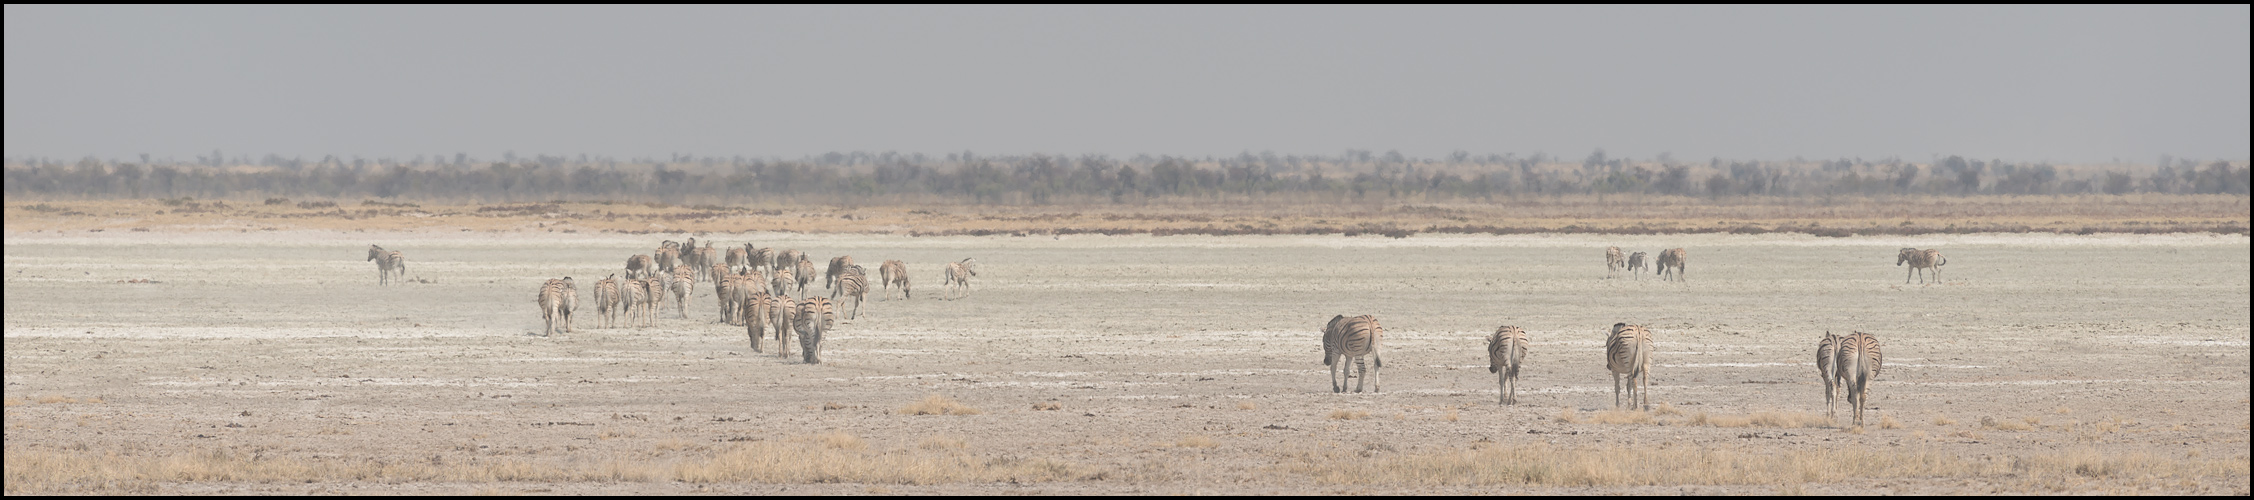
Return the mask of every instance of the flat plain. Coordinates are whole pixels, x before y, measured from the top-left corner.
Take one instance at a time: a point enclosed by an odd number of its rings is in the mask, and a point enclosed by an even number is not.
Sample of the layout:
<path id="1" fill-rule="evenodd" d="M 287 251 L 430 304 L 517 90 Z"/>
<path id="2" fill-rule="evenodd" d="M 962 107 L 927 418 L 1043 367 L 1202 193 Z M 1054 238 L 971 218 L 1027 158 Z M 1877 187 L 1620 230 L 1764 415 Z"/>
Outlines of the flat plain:
<path id="1" fill-rule="evenodd" d="M 533 296 L 543 279 L 574 276 L 585 305 L 596 281 L 672 235 L 291 230 L 8 233 L 5 250 L 6 468 L 8 493 L 799 493 L 1286 494 L 1313 493 L 2146 493 L 2248 493 L 2249 240 L 2244 234 L 1952 234 L 1823 238 L 1798 234 L 1633 236 L 1578 235 L 942 236 L 714 232 L 699 240 L 805 250 L 818 263 L 847 254 L 871 269 L 887 258 L 908 263 L 915 297 L 869 298 L 861 318 L 840 322 L 817 366 L 750 350 L 742 328 L 719 324 L 712 289 L 701 282 L 682 319 L 669 305 L 655 328 L 601 328 L 587 305 L 569 333 L 543 338 Z M 1877 334 L 1887 353 L 1866 426 L 1828 416 L 1812 353 L 1823 332 Z M 1384 325 L 1382 393 L 1331 393 L 1317 332 L 1333 314 L 1375 314 Z M 1613 322 L 1647 324 L 1657 337 L 1649 411 L 1617 411 L 1599 349 Z M 1525 328 L 1532 343 L 1516 406 L 1499 406 L 1482 339 L 1503 324 Z M 1687 248 L 1687 282 L 1605 275 L 1603 247 L 1646 252 Z M 1940 248 L 1948 258 L 1937 285 L 1904 284 L 1897 247 Z M 980 264 L 968 296 L 944 300 L 940 266 L 970 256 Z M 368 244 L 405 253 L 408 281 L 379 287 Z"/>

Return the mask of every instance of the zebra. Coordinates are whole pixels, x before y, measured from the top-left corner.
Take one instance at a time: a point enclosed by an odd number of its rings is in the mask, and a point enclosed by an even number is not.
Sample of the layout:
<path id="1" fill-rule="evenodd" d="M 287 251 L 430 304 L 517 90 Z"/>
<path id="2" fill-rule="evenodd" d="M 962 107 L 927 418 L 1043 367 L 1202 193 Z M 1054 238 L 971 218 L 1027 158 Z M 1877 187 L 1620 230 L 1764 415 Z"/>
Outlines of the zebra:
<path id="1" fill-rule="evenodd" d="M 1932 282 L 1939 283 L 1938 268 L 1945 263 L 1945 258 L 1936 250 L 1930 249 L 1922 250 L 1907 247 L 1899 249 L 1897 267 L 1908 264 L 1908 273 L 1905 278 L 1905 284 L 1908 284 L 1911 276 L 1916 276 L 1920 268 L 1928 270 L 1926 277 L 1930 277 Z M 1921 278 L 1921 283 L 1925 281 Z"/>
<path id="2" fill-rule="evenodd" d="M 621 299 L 619 284 L 615 273 L 598 282 L 595 291 L 595 302 L 598 308 L 598 319 L 603 328 L 616 328 L 617 318 L 616 309 Z"/>
<path id="3" fill-rule="evenodd" d="M 776 257 L 776 252 L 774 248 L 754 248 L 751 243 L 746 243 L 745 248 L 749 253 L 749 257 L 746 266 L 754 268 L 764 268 L 771 271 L 777 268 L 774 264 Z"/>
<path id="4" fill-rule="evenodd" d="M 674 296 L 677 310 L 682 319 L 688 319 L 685 309 L 688 296 L 693 289 L 697 274 L 694 268 L 688 267 L 680 267 L 675 270 L 673 278 L 668 285 Z"/>
<path id="5" fill-rule="evenodd" d="M 654 253 L 657 272 L 670 274 L 677 267 L 679 254 L 679 250 L 675 248 L 659 248 Z"/>
<path id="6" fill-rule="evenodd" d="M 696 257 L 698 267 L 706 273 L 705 277 L 708 279 L 717 279 L 718 275 L 711 274 L 710 269 L 715 263 L 720 261 L 716 260 L 716 256 L 715 249 L 710 241 L 707 241 L 704 247 L 697 249 L 694 253 Z"/>
<path id="7" fill-rule="evenodd" d="M 848 264 L 839 274 L 836 279 L 837 286 L 833 287 L 831 299 L 836 300 L 841 297 L 850 298 L 853 303 L 853 308 L 847 315 L 848 320 L 857 319 L 858 308 L 865 299 L 867 290 L 865 269 L 861 266 Z"/>
<path id="8" fill-rule="evenodd" d="M 1324 364 L 1331 367 L 1334 392 L 1346 392 L 1337 372 L 1343 367 L 1347 371 L 1345 378 L 1356 379 L 1354 392 L 1361 393 L 1365 382 L 1369 385 L 1370 392 L 1380 392 L 1379 375 L 1371 369 L 1382 369 L 1382 358 L 1377 352 L 1383 336 L 1383 329 L 1374 316 L 1368 315 L 1351 317 L 1335 316 L 1325 328 L 1324 337 L 1325 351 Z"/>
<path id="9" fill-rule="evenodd" d="M 737 313 L 743 320 L 751 350 L 755 352 L 763 352 L 761 341 L 770 320 L 772 295 L 764 291 L 754 291 L 748 288 L 737 288 L 745 293 L 736 307 Z"/>
<path id="10" fill-rule="evenodd" d="M 788 268 L 776 268 L 771 278 L 770 286 L 774 294 L 781 295 L 786 294 L 791 286 L 797 282 L 793 271 Z"/>
<path id="11" fill-rule="evenodd" d="M 1510 405 L 1515 404 L 1515 388 L 1522 362 L 1526 354 L 1528 345 L 1527 337 L 1523 330 L 1515 326 L 1504 325 L 1499 327 L 1488 339 L 1487 350 L 1490 362 L 1489 371 L 1497 374 L 1499 387 L 1499 404 Z"/>
<path id="12" fill-rule="evenodd" d="M 794 276 L 796 283 L 796 287 L 799 294 L 804 295 L 806 286 L 811 283 L 815 271 L 814 267 L 809 258 L 803 254 L 799 254 L 795 268 Z"/>
<path id="13" fill-rule="evenodd" d="M 825 288 L 834 290 L 838 287 L 837 280 L 838 276 L 845 271 L 846 267 L 854 265 L 853 257 L 849 256 L 845 256 L 833 257 L 829 262 L 828 266 L 825 272 Z"/>
<path id="14" fill-rule="evenodd" d="M 651 275 L 656 268 L 653 258 L 646 254 L 635 255 L 630 256 L 625 265 L 627 279 L 636 279 L 645 278 Z"/>
<path id="15" fill-rule="evenodd" d="M 795 269 L 796 262 L 802 257 L 802 253 L 794 249 L 777 250 L 774 255 L 774 259 L 770 264 L 770 269 L 784 269 L 788 268 Z"/>
<path id="16" fill-rule="evenodd" d="M 1665 279 L 1672 281 L 1679 281 L 1683 280 L 1682 274 L 1685 268 L 1686 252 L 1681 248 L 1672 248 L 1674 249 L 1663 250 L 1658 257 L 1658 273 Z"/>
<path id="17" fill-rule="evenodd" d="M 779 358 L 786 359 L 790 358 L 790 338 L 792 334 L 798 309 L 798 303 L 785 294 L 779 293 L 769 294 L 769 313 L 771 317 L 768 324 L 774 326 Z"/>
<path id="18" fill-rule="evenodd" d="M 975 268 L 975 261 L 971 258 L 966 258 L 961 261 L 947 264 L 945 271 L 945 283 L 951 293 L 959 286 L 961 290 L 961 296 L 967 296 L 970 287 L 969 278 L 977 275 Z"/>
<path id="19" fill-rule="evenodd" d="M 1816 352 L 1816 365 L 1824 389 L 1829 415 L 1836 417 L 1836 390 L 1839 384 L 1833 368 L 1836 358 L 1836 349 L 1842 337 L 1826 331 L 1824 336 L 1820 339 Z"/>
<path id="20" fill-rule="evenodd" d="M 1646 252 L 1634 252 L 1628 257 L 1627 264 L 1628 270 L 1636 279 L 1640 281 L 1640 274 L 1648 269 L 1646 258 Z"/>
<path id="21" fill-rule="evenodd" d="M 1620 248 L 1616 246 L 1609 246 L 1605 251 L 1607 268 L 1608 272 L 1607 279 L 1616 278 L 1618 271 L 1624 266 L 1624 259 L 1623 254 Z"/>
<path id="22" fill-rule="evenodd" d="M 799 335 L 803 361 L 808 364 L 820 364 L 819 349 L 825 333 L 830 332 L 834 319 L 833 308 L 829 299 L 822 297 L 810 297 L 799 303 L 797 311 L 793 318 Z"/>
<path id="23" fill-rule="evenodd" d="M 1853 409 L 1853 420 L 1855 427 L 1863 425 L 1864 408 L 1868 403 L 1868 383 L 1881 374 L 1883 359 L 1880 342 L 1873 335 L 1857 331 L 1838 338 L 1833 367 L 1836 381 L 1845 388 L 1846 398 Z"/>
<path id="24" fill-rule="evenodd" d="M 562 299 L 561 310 L 565 333 L 571 333 L 575 331 L 572 326 L 572 316 L 576 306 L 576 288 L 573 279 L 568 276 L 562 279 Z"/>
<path id="25" fill-rule="evenodd" d="M 368 254 L 367 261 L 374 261 L 379 269 L 379 285 L 388 284 L 388 278 L 395 273 L 404 279 L 406 268 L 403 256 L 400 252 L 385 250 L 376 245 L 371 245 Z"/>
<path id="26" fill-rule="evenodd" d="M 903 262 L 898 260 L 886 260 L 880 266 L 880 276 L 883 286 L 886 290 L 884 297 L 888 299 L 889 295 L 889 289 L 896 281 L 902 289 L 904 299 L 909 299 L 909 278 Z"/>
<path id="27" fill-rule="evenodd" d="M 749 251 L 743 248 L 730 247 L 725 254 L 725 262 L 727 267 L 733 271 L 739 272 L 744 269 L 748 269 L 754 267 L 749 265 Z"/>
<path id="28" fill-rule="evenodd" d="M 1629 325 L 1625 323 L 1615 323 L 1607 340 L 1605 349 L 1607 368 L 1613 375 L 1615 382 L 1615 408 L 1620 407 L 1621 385 L 1623 374 L 1627 377 L 1627 395 L 1630 407 L 1637 406 L 1639 395 L 1642 399 L 1642 408 L 1648 411 L 1648 370 L 1650 357 L 1653 351 L 1651 335 L 1646 327 L 1639 325 Z M 1640 381 L 1642 388 L 1637 387 Z"/>
<path id="29" fill-rule="evenodd" d="M 669 275 L 662 273 L 657 273 L 642 282 L 646 288 L 646 319 L 650 325 L 655 326 L 658 312 L 662 310 L 668 290 Z"/>
<path id="30" fill-rule="evenodd" d="M 645 314 L 643 308 L 646 302 L 647 289 L 643 284 L 641 279 L 626 279 L 621 284 L 621 311 L 626 317 L 625 321 L 630 329 L 642 327 Z"/>
<path id="31" fill-rule="evenodd" d="M 562 297 L 562 291 L 561 280 L 549 279 L 542 286 L 536 297 L 536 301 L 540 308 L 544 322 L 543 336 L 550 336 L 554 333 L 557 320 L 561 317 Z"/>
<path id="32" fill-rule="evenodd" d="M 689 237 L 678 251 L 679 264 L 690 267 L 692 271 L 699 274 L 703 273 L 704 266 L 697 261 L 697 254 L 698 248 L 696 239 L 693 237 Z"/>

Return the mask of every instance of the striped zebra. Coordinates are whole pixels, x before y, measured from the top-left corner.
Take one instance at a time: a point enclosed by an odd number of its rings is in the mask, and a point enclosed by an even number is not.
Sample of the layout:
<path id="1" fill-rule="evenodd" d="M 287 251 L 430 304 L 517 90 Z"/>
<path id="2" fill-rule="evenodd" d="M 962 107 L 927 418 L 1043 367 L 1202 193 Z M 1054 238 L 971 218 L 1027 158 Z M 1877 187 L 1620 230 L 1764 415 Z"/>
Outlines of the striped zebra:
<path id="1" fill-rule="evenodd" d="M 657 266 L 656 268 L 658 272 L 668 274 L 672 273 L 674 269 L 678 267 L 678 257 L 679 250 L 675 248 L 661 248 L 654 251 L 654 259 Z"/>
<path id="2" fill-rule="evenodd" d="M 388 284 L 388 280 L 394 273 L 403 278 L 406 271 L 403 255 L 399 252 L 385 250 L 376 245 L 371 245 L 366 260 L 375 262 L 379 271 L 379 285 Z"/>
<path id="3" fill-rule="evenodd" d="M 1868 404 L 1868 383 L 1881 374 L 1883 359 L 1880 342 L 1873 335 L 1857 331 L 1839 338 L 1835 352 L 1835 360 L 1832 366 L 1835 372 L 1834 378 L 1845 390 L 1847 399 L 1853 409 L 1853 421 L 1855 426 L 1863 425 L 1864 409 Z"/>
<path id="4" fill-rule="evenodd" d="M 1515 404 L 1515 388 L 1521 365 L 1526 354 L 1528 345 L 1527 337 L 1523 330 L 1515 326 L 1504 325 L 1499 327 L 1488 339 L 1487 351 L 1490 362 L 1489 371 L 1497 374 L 1499 387 L 1499 404 L 1510 405 Z"/>
<path id="5" fill-rule="evenodd" d="M 1325 356 L 1323 363 L 1331 368 L 1334 392 L 1345 392 L 1345 386 L 1338 373 L 1341 368 L 1346 369 L 1345 378 L 1356 379 L 1354 393 L 1363 392 L 1363 384 L 1368 383 L 1370 392 L 1380 392 L 1379 375 L 1371 369 L 1382 369 L 1382 358 L 1377 352 L 1382 341 L 1383 329 L 1374 316 L 1368 315 L 1349 317 L 1341 315 L 1334 317 L 1326 326 L 1324 333 Z"/>
<path id="6" fill-rule="evenodd" d="M 803 296 L 805 293 L 806 286 L 812 282 L 815 272 L 815 268 L 808 257 L 803 254 L 799 254 L 795 267 L 794 276 L 798 293 Z"/>
<path id="7" fill-rule="evenodd" d="M 730 301 L 737 295 L 733 288 L 744 286 L 745 277 L 740 275 L 726 272 L 724 265 L 714 265 L 711 271 L 716 277 L 712 279 L 714 294 L 717 299 L 722 322 L 731 325 L 735 324 L 735 313 L 738 309 L 736 304 Z"/>
<path id="8" fill-rule="evenodd" d="M 737 313 L 742 319 L 749 342 L 751 350 L 755 352 L 763 352 L 761 341 L 771 317 L 770 307 L 773 300 L 772 295 L 764 291 L 756 291 L 749 288 L 737 288 L 744 292 L 742 299 L 736 306 Z"/>
<path id="9" fill-rule="evenodd" d="M 902 290 L 904 299 L 909 299 L 909 278 L 903 262 L 898 260 L 886 260 L 880 266 L 880 278 L 885 289 L 884 298 L 889 298 L 889 288 L 896 282 Z"/>
<path id="10" fill-rule="evenodd" d="M 947 264 L 945 270 L 945 284 L 951 295 L 959 285 L 961 292 L 956 298 L 966 297 L 970 288 L 969 278 L 977 275 L 975 268 L 975 261 L 971 258 L 966 258 L 961 261 Z"/>
<path id="11" fill-rule="evenodd" d="M 1836 358 L 1836 349 L 1842 337 L 1827 331 L 1820 340 L 1817 347 L 1815 360 L 1821 382 L 1823 384 L 1829 415 L 1836 417 L 1836 390 L 1838 386 L 1838 381 L 1833 368 Z"/>
<path id="12" fill-rule="evenodd" d="M 776 251 L 774 260 L 770 263 L 771 269 L 795 269 L 797 261 L 804 255 L 796 249 L 785 249 Z"/>
<path id="13" fill-rule="evenodd" d="M 727 251 L 725 257 L 726 266 L 733 271 L 740 272 L 743 270 L 752 268 L 749 262 L 749 251 L 744 248 L 740 248 L 730 247 Z"/>
<path id="14" fill-rule="evenodd" d="M 698 263 L 696 254 L 698 250 L 697 241 L 695 237 L 689 237 L 678 251 L 679 265 L 688 267 L 695 273 L 702 274 L 704 266 Z"/>
<path id="15" fill-rule="evenodd" d="M 1607 340 L 1605 350 L 1607 369 L 1613 374 L 1615 382 L 1615 409 L 1621 406 L 1622 376 L 1626 376 L 1628 402 L 1630 407 L 1637 406 L 1640 396 L 1642 408 L 1648 411 L 1648 371 L 1650 358 L 1653 351 L 1651 334 L 1644 326 L 1615 323 Z"/>
<path id="16" fill-rule="evenodd" d="M 1937 272 L 1940 266 L 1945 264 L 1946 259 L 1936 250 L 1930 249 L 1922 250 L 1907 247 L 1899 249 L 1897 267 L 1907 264 L 1909 268 L 1904 283 L 1908 284 L 1911 276 L 1918 276 L 1918 269 L 1927 269 L 1926 277 L 1930 277 L 1932 282 L 1936 283 L 1940 282 Z M 1922 277 L 1920 283 L 1926 282 Z"/>
<path id="17" fill-rule="evenodd" d="M 576 288 L 573 279 L 567 276 L 562 281 L 562 303 L 561 310 L 565 333 L 571 333 L 575 331 L 572 324 L 572 316 L 576 308 Z"/>
<path id="18" fill-rule="evenodd" d="M 833 308 L 829 299 L 822 297 L 811 297 L 800 302 L 793 320 L 800 338 L 803 361 L 808 364 L 820 364 L 819 350 L 825 335 L 831 330 L 834 319 Z"/>
<path id="19" fill-rule="evenodd" d="M 647 288 L 643 286 L 641 279 L 626 279 L 621 282 L 620 305 L 620 310 L 624 315 L 627 328 L 638 328 L 644 325 L 644 314 L 643 307 L 646 302 L 645 296 L 648 292 Z"/>
<path id="20" fill-rule="evenodd" d="M 1648 269 L 1646 258 L 1646 253 L 1638 251 L 1631 254 L 1628 258 L 1627 264 L 1629 272 L 1640 282 L 1640 274 Z"/>
<path id="21" fill-rule="evenodd" d="M 693 268 L 684 266 L 675 269 L 672 280 L 668 284 L 668 288 L 672 293 L 675 300 L 677 311 L 682 319 L 688 319 L 685 309 L 687 298 L 693 290 L 695 284 L 697 271 Z"/>
<path id="22" fill-rule="evenodd" d="M 1605 251 L 1607 268 L 1608 272 L 1607 279 L 1616 278 L 1619 271 L 1625 263 L 1624 255 L 1620 248 L 1616 246 L 1609 246 Z"/>
<path id="23" fill-rule="evenodd" d="M 646 319 L 652 327 L 656 325 L 657 313 L 661 311 L 668 292 L 669 275 L 662 273 L 658 273 L 642 281 L 645 287 L 646 313 Z"/>
<path id="24" fill-rule="evenodd" d="M 630 256 L 625 265 L 627 279 L 635 279 L 646 278 L 655 272 L 656 266 L 652 257 L 645 254 L 636 255 Z"/>
<path id="25" fill-rule="evenodd" d="M 844 256 L 833 257 L 829 262 L 824 274 L 825 288 L 834 290 L 838 287 L 837 280 L 838 276 L 845 271 L 846 267 L 854 265 L 854 261 L 850 255 Z"/>
<path id="26" fill-rule="evenodd" d="M 798 309 L 798 302 L 781 293 L 769 294 L 769 312 L 771 316 L 768 324 L 773 327 L 778 348 L 778 356 L 787 360 L 790 356 L 790 340 L 794 327 Z"/>
<path id="27" fill-rule="evenodd" d="M 1674 249 L 1663 250 L 1658 257 L 1658 273 L 1664 279 L 1671 281 L 1679 281 L 1683 280 L 1682 274 L 1685 268 L 1686 251 L 1681 248 L 1672 248 Z"/>
<path id="28" fill-rule="evenodd" d="M 543 335 L 552 336 L 562 324 L 561 330 L 569 332 L 569 315 L 575 303 L 571 279 L 567 277 L 563 279 L 547 279 L 537 296 L 537 302 L 541 309 L 545 325 Z"/>
<path id="29" fill-rule="evenodd" d="M 617 323 L 617 308 L 621 300 L 621 292 L 616 274 L 615 273 L 598 282 L 595 291 L 595 302 L 598 308 L 598 318 L 601 328 L 615 328 Z"/>
<path id="30" fill-rule="evenodd" d="M 777 258 L 775 249 L 771 247 L 767 248 L 754 248 L 751 243 L 746 243 L 745 248 L 749 253 L 749 257 L 746 266 L 754 268 L 762 268 L 772 271 L 778 268 L 774 264 Z"/>
<path id="31" fill-rule="evenodd" d="M 836 279 L 836 286 L 832 288 L 831 300 L 836 301 L 841 297 L 848 298 L 852 301 L 852 310 L 847 313 L 847 320 L 857 319 L 858 310 L 866 295 L 867 290 L 865 270 L 861 265 L 849 265 L 841 271 Z"/>
<path id="32" fill-rule="evenodd" d="M 787 294 L 789 290 L 797 281 L 794 275 L 794 271 L 788 268 L 776 268 L 770 279 L 770 287 L 775 295 L 783 295 Z"/>

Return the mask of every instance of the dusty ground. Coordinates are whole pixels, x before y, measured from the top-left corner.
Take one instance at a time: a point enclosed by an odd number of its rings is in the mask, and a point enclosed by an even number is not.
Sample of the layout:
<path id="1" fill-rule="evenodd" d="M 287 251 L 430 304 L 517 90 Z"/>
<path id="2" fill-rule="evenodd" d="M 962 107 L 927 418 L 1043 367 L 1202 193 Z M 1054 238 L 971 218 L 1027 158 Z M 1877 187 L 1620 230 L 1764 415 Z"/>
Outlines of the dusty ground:
<path id="1" fill-rule="evenodd" d="M 1590 493 L 1928 493 L 2075 492 L 2247 494 L 2248 490 L 2249 242 L 2245 235 L 1971 235 L 1823 238 L 1800 235 L 1584 236 L 1070 236 L 714 235 L 720 243 L 801 248 L 817 259 L 906 260 L 916 283 L 914 300 L 869 300 L 864 317 L 839 326 L 818 366 L 750 352 L 741 329 L 720 325 L 709 287 L 654 329 L 601 329 L 583 312 L 573 333 L 543 339 L 532 296 L 542 278 L 575 276 L 583 290 L 661 235 L 404 231 L 17 232 L 13 220 L 4 247 L 8 492 L 267 493 Z M 1868 426 L 1828 420 L 1810 358 L 1824 330 L 1874 332 L 1888 354 Z M 1377 315 L 1386 327 L 1382 394 L 1329 393 L 1316 330 L 1337 313 Z M 1649 324 L 1658 338 L 1651 413 L 1616 413 L 1599 350 L 1605 327 L 1617 321 Z M 1483 336 L 1503 323 L 1527 329 L 1532 349 L 1517 406 L 1498 406 L 1495 379 L 1484 368 Z M 1603 246 L 1633 250 L 1688 249 L 1688 283 L 1604 278 Z M 1945 251 L 1944 285 L 1904 285 L 1893 254 L 1904 245 Z M 372 242 L 406 254 L 412 283 L 380 288 L 364 250 Z M 968 298 L 941 301 L 940 264 L 969 256 L 982 263 Z M 1665 470 L 1699 460 L 1702 473 L 1570 471 L 1591 455 Z M 936 393 L 982 411 L 974 415 L 905 415 L 908 406 Z M 1527 466 L 1503 461 L 1559 461 L 1560 470 L 1500 478 L 1479 469 Z M 761 469 L 831 464 L 834 471 L 775 479 Z M 910 476 L 848 469 L 872 464 L 921 471 Z M 1763 411 L 1800 424 L 1746 424 Z"/>

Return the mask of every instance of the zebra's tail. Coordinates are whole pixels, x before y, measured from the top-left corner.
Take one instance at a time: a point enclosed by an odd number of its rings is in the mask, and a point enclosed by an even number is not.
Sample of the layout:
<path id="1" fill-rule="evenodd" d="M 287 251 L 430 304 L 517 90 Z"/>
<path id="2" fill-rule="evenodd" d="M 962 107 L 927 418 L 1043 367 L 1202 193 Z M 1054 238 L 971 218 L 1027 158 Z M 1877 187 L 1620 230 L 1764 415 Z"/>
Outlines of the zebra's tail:
<path id="1" fill-rule="evenodd" d="M 1945 265 L 1947 260 L 1945 255 L 1939 255 L 1940 259 L 1932 265 L 1936 268 Z"/>

